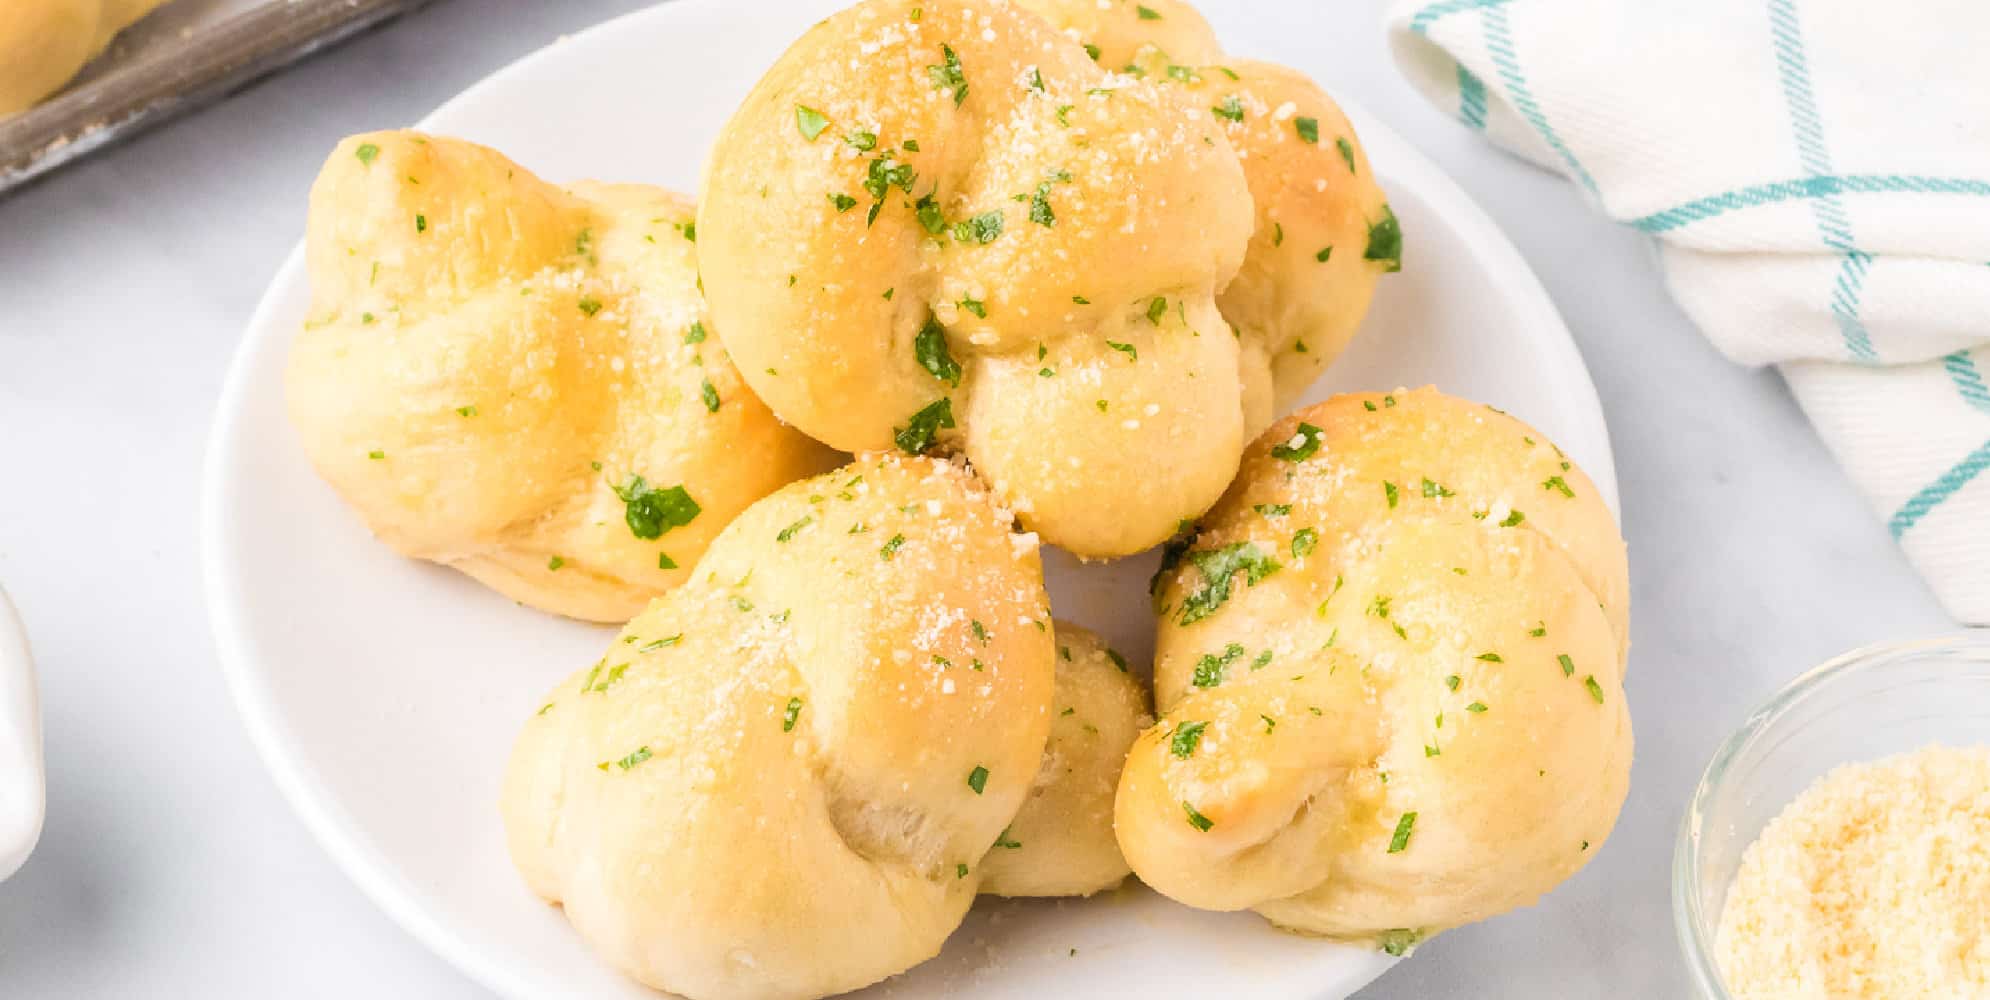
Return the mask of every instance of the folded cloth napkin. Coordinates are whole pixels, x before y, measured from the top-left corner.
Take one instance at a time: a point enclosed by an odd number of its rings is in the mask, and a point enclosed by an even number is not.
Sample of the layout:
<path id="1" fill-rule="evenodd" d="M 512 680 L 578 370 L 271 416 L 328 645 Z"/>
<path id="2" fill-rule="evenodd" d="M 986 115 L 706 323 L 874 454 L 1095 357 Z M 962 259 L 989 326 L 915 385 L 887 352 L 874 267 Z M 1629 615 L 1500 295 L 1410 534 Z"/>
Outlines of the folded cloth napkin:
<path id="1" fill-rule="evenodd" d="M 1684 310 L 1725 354 L 1741 364 L 1777 364 L 1806 412 L 1951 614 L 1967 623 L 1990 624 L 1990 199 L 1990 4 L 1979 0 L 1903 0 L 1880 7 L 1853 0 L 1394 0 L 1386 15 L 1392 49 L 1402 70 L 1431 101 L 1512 152 L 1568 176 L 1609 216 L 1653 236 L 1667 281 Z"/>

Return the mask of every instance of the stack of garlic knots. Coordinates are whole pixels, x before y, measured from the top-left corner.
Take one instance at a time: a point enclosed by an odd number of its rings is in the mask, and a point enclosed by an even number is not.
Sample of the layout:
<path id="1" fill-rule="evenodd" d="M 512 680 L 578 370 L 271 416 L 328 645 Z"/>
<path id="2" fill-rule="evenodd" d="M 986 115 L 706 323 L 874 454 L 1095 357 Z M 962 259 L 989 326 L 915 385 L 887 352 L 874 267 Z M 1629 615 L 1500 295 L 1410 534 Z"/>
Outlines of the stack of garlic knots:
<path id="1" fill-rule="evenodd" d="M 745 376 L 778 415 L 816 438 L 845 449 L 959 450 L 1033 531 L 1084 557 L 1124 556 L 1159 543 L 1205 510 L 1231 479 L 1244 442 L 1272 418 L 1276 398 L 1308 383 L 1365 310 L 1368 281 L 1394 264 L 1346 246 L 1337 265 L 1324 244 L 1304 250 L 1316 273 L 1292 273 L 1302 243 L 1318 243 L 1364 210 L 1387 228 L 1394 222 L 1357 162 L 1351 134 L 1316 90 L 1303 95 L 1350 152 L 1348 164 L 1286 123 L 1294 154 L 1268 152 L 1288 144 L 1257 135 L 1279 117 L 1242 79 L 1213 98 L 1196 84 L 1114 71 L 1021 4 L 871 0 L 820 23 L 778 60 L 725 127 L 711 157 L 700 217 L 706 295 Z M 1288 187 L 1333 188 L 1331 213 L 1289 203 Z M 1258 87 L 1271 96 L 1311 87 L 1267 72 Z M 1360 290 L 1319 317 L 1336 282 Z M 1250 177 L 1251 143 L 1265 146 L 1267 169 Z M 1363 280 L 1335 278 L 1351 265 Z"/>
<path id="2" fill-rule="evenodd" d="M 1623 544 L 1596 487 L 1539 432 L 1497 411 L 1429 390 L 1340 396 L 1281 421 L 1249 450 L 1236 484 L 1162 570 L 1155 680 L 1162 720 L 1133 747 L 1117 794 L 1117 836 L 1135 873 L 1159 891 L 1196 907 L 1257 910 L 1281 926 L 1338 937 L 1375 939 L 1398 953 L 1424 935 L 1525 905 L 1578 869 L 1608 835 L 1627 790 L 1632 734 L 1622 686 L 1629 586 Z"/>
<path id="3" fill-rule="evenodd" d="M 333 150 L 312 190 L 306 245 L 313 295 L 310 316 L 293 345 L 286 379 L 290 417 L 314 466 L 383 541 L 404 554 L 447 564 L 525 604 L 573 617 L 620 623 L 678 581 L 732 516 L 784 483 L 833 466 L 833 452 L 780 423 L 742 382 L 707 321 L 697 282 L 692 204 L 660 188 L 587 183 L 564 189 L 544 182 L 493 150 L 459 140 L 398 131 L 354 135 Z"/>

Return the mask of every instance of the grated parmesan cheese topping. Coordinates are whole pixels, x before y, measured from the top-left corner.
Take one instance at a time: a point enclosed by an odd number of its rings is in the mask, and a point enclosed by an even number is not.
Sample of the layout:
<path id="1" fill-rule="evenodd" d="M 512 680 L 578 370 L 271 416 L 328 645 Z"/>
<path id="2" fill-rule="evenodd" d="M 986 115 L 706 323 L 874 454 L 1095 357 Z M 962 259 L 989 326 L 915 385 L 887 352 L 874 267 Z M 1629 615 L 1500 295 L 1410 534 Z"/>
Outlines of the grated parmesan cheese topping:
<path id="1" fill-rule="evenodd" d="M 1931 746 L 1916 752 L 1834 769 L 1792 801 L 1745 851 L 1720 919 L 1715 955 L 1730 992 L 1741 1000 L 1875 1000 L 1899 998 L 1990 996 L 1990 747 L 1954 748 Z"/>

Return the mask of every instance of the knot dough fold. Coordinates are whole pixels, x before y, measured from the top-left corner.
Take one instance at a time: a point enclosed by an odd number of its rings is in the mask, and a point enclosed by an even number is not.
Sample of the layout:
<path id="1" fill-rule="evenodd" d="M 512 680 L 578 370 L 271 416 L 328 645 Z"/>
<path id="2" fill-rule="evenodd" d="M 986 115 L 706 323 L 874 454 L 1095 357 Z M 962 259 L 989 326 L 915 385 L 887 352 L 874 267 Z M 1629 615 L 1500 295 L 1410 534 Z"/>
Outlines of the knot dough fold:
<path id="1" fill-rule="evenodd" d="M 1380 939 L 1394 951 L 1427 934 L 1528 904 L 1578 869 L 1608 835 L 1627 789 L 1632 734 L 1622 686 L 1627 587 L 1623 544 L 1594 485 L 1539 433 L 1500 412 L 1427 390 L 1339 396 L 1283 420 L 1248 450 L 1238 480 L 1163 574 L 1155 691 L 1164 716 L 1132 748 L 1115 803 L 1118 838 L 1134 871 L 1153 888 L 1189 904 L 1212 909 L 1254 908 L 1282 926 L 1336 937 Z M 1200 723 L 1200 741 L 1190 754 L 1176 753 L 1175 734 Z"/>
<path id="2" fill-rule="evenodd" d="M 963 917 L 982 881 L 977 866 L 1024 800 L 1038 771 L 1050 723 L 1054 649 L 1036 544 L 962 467 L 927 458 L 875 457 L 778 491 L 742 513 L 715 541 L 688 581 L 629 623 L 599 663 L 562 682 L 525 726 L 511 757 L 502 802 L 512 859 L 536 893 L 561 904 L 579 934 L 611 964 L 646 984 L 692 997 L 814 997 L 859 988 L 932 956 Z"/>
<path id="3" fill-rule="evenodd" d="M 1148 692 L 1123 659 L 1094 632 L 1060 620 L 1054 625 L 1057 655 L 1051 727 L 1042 761 L 1025 803 L 981 865 L 982 893 L 1005 896 L 1084 896 L 1116 886 L 1130 873 L 1112 829 L 1114 796 L 1129 746 L 1152 721 Z"/>
<path id="4" fill-rule="evenodd" d="M 1084 556 L 1128 555 L 1163 540 L 1221 495 L 1246 437 L 1244 356 L 1259 348 L 1232 334 L 1215 300 L 1239 269 L 1253 224 L 1249 190 L 1215 115 L 1179 102 L 1149 82 L 1107 73 L 1037 17 L 1005 4 L 936 0 L 870 0 L 819 23 L 770 69 L 722 131 L 708 168 L 701 217 L 703 277 L 715 318 L 752 386 L 784 420 L 844 450 L 957 447 L 1033 531 Z"/>
<path id="5" fill-rule="evenodd" d="M 160 5 L 165 0 L 10 0 L 0 7 L 0 119 L 28 109 L 62 88 L 92 59 L 105 50 L 118 33 Z"/>
<path id="6" fill-rule="evenodd" d="M 404 554 L 450 565 L 520 602 L 568 616 L 623 622 L 679 580 L 732 515 L 778 486 L 831 466 L 831 452 L 779 422 L 742 382 L 705 318 L 697 281 L 690 200 L 654 187 L 587 183 L 564 189 L 545 183 L 493 150 L 463 141 L 397 130 L 349 137 L 332 152 L 312 190 L 306 245 L 314 298 L 308 320 L 293 345 L 287 375 L 289 413 L 314 466 L 383 541 Z"/>
<path id="7" fill-rule="evenodd" d="M 1194 7 L 1176 0 L 1137 3 L 1132 0 L 1016 0 L 1067 35 L 1089 46 L 1099 65 L 1153 80 L 1190 104 L 1214 115 L 1239 159 L 1255 208 L 1254 231 L 1239 274 L 1219 294 L 1218 305 L 1244 345 L 1246 432 L 1254 436 L 1291 404 L 1343 350 L 1366 314 L 1380 274 L 1400 268 L 1401 228 L 1370 168 L 1361 143 L 1338 105 L 1304 74 L 1276 64 L 1226 57 L 1213 32 Z"/>

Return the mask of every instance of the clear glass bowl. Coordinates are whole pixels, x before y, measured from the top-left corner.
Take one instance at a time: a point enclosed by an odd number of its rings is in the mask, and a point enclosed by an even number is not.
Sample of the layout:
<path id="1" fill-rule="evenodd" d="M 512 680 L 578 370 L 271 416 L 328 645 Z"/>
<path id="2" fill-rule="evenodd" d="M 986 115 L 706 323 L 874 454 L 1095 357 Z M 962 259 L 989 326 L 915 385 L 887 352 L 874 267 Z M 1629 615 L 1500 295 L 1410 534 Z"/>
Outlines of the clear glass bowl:
<path id="1" fill-rule="evenodd" d="M 1672 893 L 1675 928 L 1693 982 L 1708 1000 L 1730 1000 L 1715 959 L 1716 932 L 1726 895 L 1744 852 L 1770 820 L 1811 783 L 1836 766 L 1911 751 L 1936 743 L 1963 746 L 1990 743 L 1990 630 L 1973 630 L 1945 637 L 1871 646 L 1839 656 L 1801 675 L 1756 710 L 1713 756 L 1688 804 L 1675 852 Z"/>

